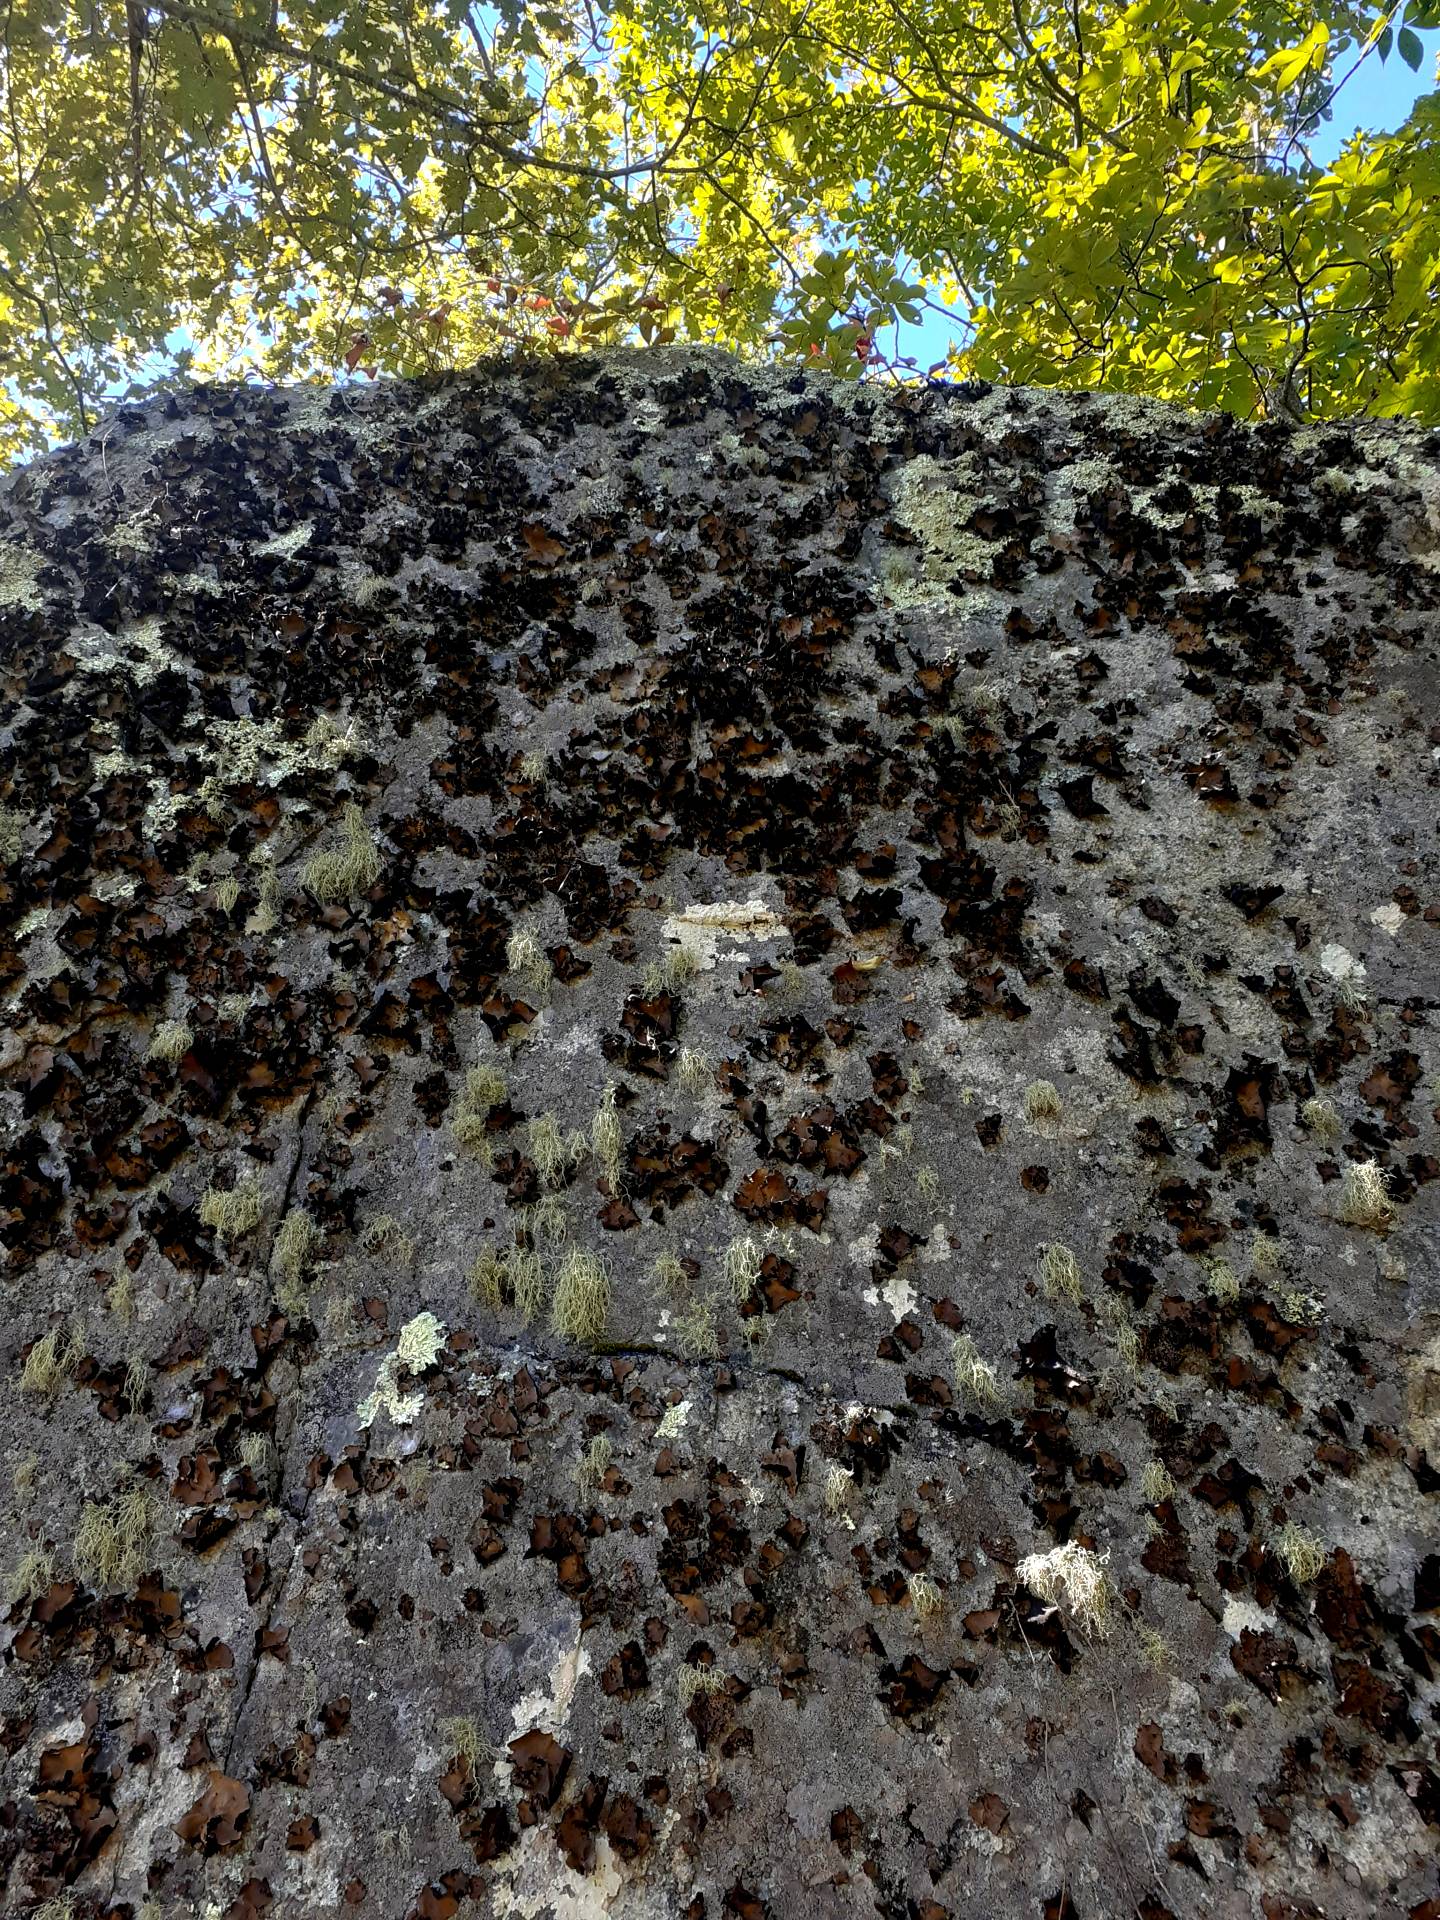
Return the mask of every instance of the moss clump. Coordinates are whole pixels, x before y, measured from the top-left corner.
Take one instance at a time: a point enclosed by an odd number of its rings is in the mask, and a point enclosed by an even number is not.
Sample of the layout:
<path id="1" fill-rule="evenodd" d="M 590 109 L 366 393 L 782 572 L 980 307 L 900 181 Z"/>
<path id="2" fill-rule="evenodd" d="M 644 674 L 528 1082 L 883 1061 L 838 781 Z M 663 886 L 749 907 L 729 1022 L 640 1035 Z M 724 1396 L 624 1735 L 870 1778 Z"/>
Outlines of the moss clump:
<path id="1" fill-rule="evenodd" d="M 695 1360 L 716 1358 L 719 1352 L 719 1340 L 712 1303 L 708 1298 L 697 1296 L 678 1313 L 672 1323 L 677 1345 L 682 1353 Z"/>
<path id="2" fill-rule="evenodd" d="M 971 1336 L 962 1333 L 956 1336 L 951 1346 L 951 1364 L 960 1397 L 982 1412 L 992 1410 L 1003 1404 L 1004 1397 L 994 1365 L 983 1358 Z"/>
<path id="3" fill-rule="evenodd" d="M 1379 1230 L 1388 1225 L 1393 1217 L 1394 1209 L 1387 1190 L 1383 1171 L 1375 1160 L 1348 1165 L 1343 1174 L 1337 1216 L 1344 1224 L 1368 1230 Z"/>
<path id="4" fill-rule="evenodd" d="M 577 1465 L 574 1476 L 577 1487 L 583 1491 L 593 1491 L 601 1486 L 612 1463 L 613 1448 L 608 1436 L 602 1434 L 595 1437 Z"/>
<path id="5" fill-rule="evenodd" d="M 749 1299 L 759 1278 L 763 1262 L 762 1252 L 757 1242 L 750 1237 L 741 1237 L 732 1241 L 726 1250 L 723 1261 L 723 1271 L 736 1306 L 744 1306 Z"/>
<path id="6" fill-rule="evenodd" d="M 342 819 L 343 840 L 339 848 L 318 852 L 306 863 L 301 876 L 303 885 L 322 903 L 348 898 L 356 894 L 367 892 L 375 886 L 383 869 L 382 859 L 366 827 L 362 810 L 353 802 L 346 805 Z"/>
<path id="7" fill-rule="evenodd" d="M 1174 1498 L 1177 1491 L 1176 1483 L 1163 1462 L 1157 1459 L 1152 1459 L 1146 1463 L 1141 1476 L 1141 1488 L 1148 1504 L 1160 1505 Z"/>
<path id="8" fill-rule="evenodd" d="M 711 1082 L 714 1073 L 711 1064 L 703 1052 L 689 1046 L 681 1048 L 676 1064 L 676 1077 L 680 1086 L 693 1095 L 703 1092 Z"/>
<path id="9" fill-rule="evenodd" d="M 19 860 L 22 849 L 25 816 L 17 810 L 7 806 L 0 806 L 0 869 L 5 869 Z"/>
<path id="10" fill-rule="evenodd" d="M 80 1356 L 81 1340 L 78 1329 L 71 1323 L 51 1330 L 32 1345 L 21 1368 L 20 1383 L 22 1390 L 52 1399 L 57 1395 Z"/>
<path id="11" fill-rule="evenodd" d="M 504 1075 L 492 1065 L 483 1063 L 468 1071 L 452 1122 L 452 1130 L 458 1145 L 481 1160 L 488 1169 L 494 1155 L 488 1121 L 490 1113 L 508 1098 L 508 1087 Z"/>
<path id="12" fill-rule="evenodd" d="M 1039 1128 L 1053 1125 L 1062 1117 L 1063 1103 L 1058 1090 L 1050 1080 L 1036 1079 L 1025 1088 L 1023 1096 L 1023 1109 L 1025 1117 L 1031 1125 Z"/>
<path id="13" fill-rule="evenodd" d="M 925 1574 L 916 1572 L 909 1575 L 907 1581 L 908 1596 L 915 1619 L 922 1623 L 938 1615 L 944 1609 L 944 1597 L 939 1585 Z"/>
<path id="14" fill-rule="evenodd" d="M 301 1209 L 293 1209 L 286 1214 L 276 1233 L 272 1249 L 271 1265 L 278 1282 L 276 1293 L 278 1303 L 288 1316 L 295 1319 L 305 1308 L 304 1282 L 322 1236 L 312 1217 Z"/>
<path id="15" fill-rule="evenodd" d="M 610 1086 L 605 1089 L 591 1125 L 590 1141 L 595 1163 L 613 1190 L 618 1192 L 623 1172 L 624 1137 L 616 1108 L 616 1088 Z"/>
<path id="16" fill-rule="evenodd" d="M 569 1169 L 568 1152 L 554 1112 L 548 1112 L 529 1122 L 527 1133 L 528 1151 L 542 1186 L 553 1191 L 563 1184 Z"/>
<path id="17" fill-rule="evenodd" d="M 603 1337 L 608 1319 L 611 1293 L 609 1277 L 602 1262 L 588 1250 L 574 1249 L 567 1257 L 557 1276 L 551 1310 L 551 1327 L 558 1336 L 592 1346 Z"/>
<path id="18" fill-rule="evenodd" d="M 506 949 L 506 964 L 509 971 L 517 975 L 537 996 L 547 992 L 553 976 L 552 966 L 537 935 L 531 929 L 517 926 L 509 936 Z"/>
<path id="19" fill-rule="evenodd" d="M 178 1063 L 189 1052 L 194 1040 L 194 1030 L 188 1022 L 179 1019 L 162 1021 L 154 1029 L 147 1051 L 147 1057 L 168 1064 Z"/>
<path id="20" fill-rule="evenodd" d="M 18 1563 L 8 1583 L 8 1597 L 11 1603 L 27 1603 L 43 1595 L 55 1581 L 55 1568 L 53 1558 L 47 1550 L 38 1547 L 27 1550 Z"/>
<path id="21" fill-rule="evenodd" d="M 1017 1577 L 1037 1598 L 1055 1604 L 1065 1603 L 1080 1630 L 1093 1637 L 1105 1638 L 1112 1629 L 1114 1594 L 1102 1556 L 1072 1541 L 1045 1553 L 1027 1556 L 1016 1568 Z"/>
<path id="22" fill-rule="evenodd" d="M 253 1231 L 263 1218 L 263 1201 L 259 1180 L 252 1175 L 227 1190 L 209 1188 L 200 1200 L 199 1214 L 202 1224 L 211 1229 L 227 1245 Z"/>
<path id="23" fill-rule="evenodd" d="M 1316 1535 L 1294 1522 L 1287 1522 L 1275 1538 L 1274 1547 L 1292 1580 L 1298 1585 L 1308 1584 L 1314 1581 L 1323 1569 L 1327 1558 L 1324 1544 Z"/>
<path id="24" fill-rule="evenodd" d="M 153 1509 L 149 1491 L 138 1486 L 123 1489 L 111 1503 L 86 1502 L 72 1548 L 72 1560 L 76 1573 L 100 1586 L 130 1585 L 140 1574 L 153 1522 Z"/>
<path id="25" fill-rule="evenodd" d="M 1319 1140 L 1330 1141 L 1338 1138 L 1342 1130 L 1339 1116 L 1331 1102 L 1323 1097 L 1315 1096 L 1305 1101 L 1300 1110 L 1301 1121 L 1305 1128 Z"/>
<path id="26" fill-rule="evenodd" d="M 1063 1297 L 1077 1304 L 1083 1297 L 1083 1282 L 1077 1259 L 1072 1250 L 1059 1243 L 1050 1243 L 1040 1249 L 1039 1270 L 1046 1297 L 1053 1299 Z"/>
<path id="27" fill-rule="evenodd" d="M 1240 1298 L 1240 1284 L 1232 1266 L 1223 1256 L 1215 1255 L 1207 1258 L 1204 1263 L 1206 1290 L 1217 1305 L 1228 1306 L 1235 1304 Z"/>

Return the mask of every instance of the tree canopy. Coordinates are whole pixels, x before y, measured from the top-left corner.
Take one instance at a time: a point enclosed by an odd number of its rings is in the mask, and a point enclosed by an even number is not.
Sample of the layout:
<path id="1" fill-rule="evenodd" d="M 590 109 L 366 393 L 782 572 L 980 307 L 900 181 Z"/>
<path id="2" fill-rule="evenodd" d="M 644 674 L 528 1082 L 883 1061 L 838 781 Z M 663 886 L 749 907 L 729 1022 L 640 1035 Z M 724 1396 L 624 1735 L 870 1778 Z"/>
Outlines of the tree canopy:
<path id="1" fill-rule="evenodd" d="M 1328 166 L 1310 151 L 1359 62 L 1423 60 L 1417 28 L 1440 24 L 1440 0 L 1308 5 L 1292 0 L 666 0 L 514 0 L 468 8 L 462 0 L 11 0 L 5 11 L 0 158 L 0 459 L 86 427 L 106 396 L 173 370 L 298 378 L 461 365 L 496 350 L 696 339 L 869 376 L 895 364 L 888 329 L 937 303 L 962 322 L 944 373 L 1133 391 L 1252 416 L 1325 417 L 1367 411 L 1440 419 L 1440 109 L 1428 93 L 1397 132 L 1354 137 Z"/>

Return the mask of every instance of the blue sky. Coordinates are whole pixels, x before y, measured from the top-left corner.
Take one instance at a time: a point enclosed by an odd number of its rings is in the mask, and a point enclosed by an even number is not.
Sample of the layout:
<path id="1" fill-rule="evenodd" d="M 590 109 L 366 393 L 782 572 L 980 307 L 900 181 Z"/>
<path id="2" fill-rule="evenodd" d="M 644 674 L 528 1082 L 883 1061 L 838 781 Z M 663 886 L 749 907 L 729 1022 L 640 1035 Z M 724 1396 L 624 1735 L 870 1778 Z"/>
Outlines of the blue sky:
<path id="1" fill-rule="evenodd" d="M 1439 29 L 1419 33 L 1426 52 L 1418 71 L 1412 72 L 1394 51 L 1383 65 L 1373 52 L 1344 84 L 1334 104 L 1334 116 L 1311 143 L 1310 150 L 1315 160 L 1328 165 L 1357 131 L 1385 132 L 1395 129 L 1406 119 L 1415 100 L 1436 85 L 1437 59 L 1440 55 Z M 878 342 L 888 358 L 910 357 L 921 370 L 943 360 L 950 340 L 961 340 L 961 330 L 941 314 L 929 310 L 915 326 L 887 329 Z"/>

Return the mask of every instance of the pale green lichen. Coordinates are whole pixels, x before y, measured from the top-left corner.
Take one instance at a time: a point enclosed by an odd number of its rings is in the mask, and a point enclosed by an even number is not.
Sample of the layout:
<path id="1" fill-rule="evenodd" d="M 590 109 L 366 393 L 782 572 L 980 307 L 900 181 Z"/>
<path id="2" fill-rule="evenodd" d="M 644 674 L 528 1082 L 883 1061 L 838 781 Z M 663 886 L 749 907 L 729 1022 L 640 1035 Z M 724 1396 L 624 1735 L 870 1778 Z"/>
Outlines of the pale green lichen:
<path id="1" fill-rule="evenodd" d="M 1276 1237 L 1258 1229 L 1253 1237 L 1251 1247 L 1251 1273 L 1258 1280 L 1265 1281 L 1277 1277 L 1283 1269 L 1284 1255 L 1282 1242 Z"/>
<path id="2" fill-rule="evenodd" d="M 882 564 L 882 576 L 892 601 L 900 605 L 946 604 L 949 583 L 959 571 L 970 571 L 988 580 L 998 548 L 996 544 L 969 531 L 966 523 L 987 501 L 978 458 L 968 452 L 947 467 L 924 453 L 911 459 L 902 468 L 894 485 L 893 517 L 918 538 L 921 560 L 917 575 L 907 573 L 905 558 L 890 551 Z"/>
<path id="3" fill-rule="evenodd" d="M 1221 1255 L 1213 1255 L 1206 1258 L 1204 1264 L 1206 1290 L 1219 1306 L 1231 1306 L 1239 1300 L 1241 1291 L 1239 1281 L 1229 1261 Z"/>
<path id="4" fill-rule="evenodd" d="M 358 1243 L 362 1252 L 373 1257 L 383 1255 L 400 1265 L 408 1266 L 414 1259 L 414 1241 L 397 1218 L 389 1214 L 380 1214 L 369 1217 L 362 1226 L 358 1238 Z"/>
<path id="5" fill-rule="evenodd" d="M 435 1364 L 448 1336 L 445 1326 L 430 1312 L 424 1310 L 401 1329 L 396 1347 L 381 1363 L 372 1392 L 356 1409 L 358 1424 L 368 1429 L 382 1409 L 395 1425 L 412 1425 L 424 1406 L 424 1393 L 401 1395 L 399 1384 L 401 1369 L 417 1376 Z"/>
<path id="6" fill-rule="evenodd" d="M 1330 1141 L 1338 1138 L 1342 1130 L 1340 1118 L 1333 1104 L 1322 1096 L 1313 1096 L 1303 1103 L 1300 1110 L 1301 1123 L 1319 1140 Z"/>
<path id="7" fill-rule="evenodd" d="M 11 1576 L 7 1586 L 8 1598 L 11 1603 L 26 1604 L 46 1593 L 55 1580 L 55 1567 L 53 1557 L 45 1548 L 37 1547 L 26 1550 Z"/>
<path id="8" fill-rule="evenodd" d="M 697 1296 L 685 1304 L 676 1315 L 672 1323 L 677 1346 L 688 1357 L 695 1360 L 712 1359 L 719 1355 L 719 1341 L 713 1305 L 707 1297 Z"/>
<path id="9" fill-rule="evenodd" d="M 686 1710 L 698 1696 L 717 1694 L 724 1689 L 728 1677 L 718 1669 L 683 1663 L 677 1671 L 677 1693 L 682 1710 Z"/>
<path id="10" fill-rule="evenodd" d="M 565 1143 L 554 1112 L 547 1112 L 530 1121 L 527 1131 L 528 1151 L 543 1189 L 557 1190 L 564 1182 L 568 1169 L 568 1157 Z"/>
<path id="11" fill-rule="evenodd" d="M 527 1324 L 541 1313 L 544 1307 L 548 1288 L 548 1280 L 538 1256 L 533 1250 L 516 1248 L 509 1256 L 506 1263 L 513 1304 L 522 1321 Z"/>
<path id="12" fill-rule="evenodd" d="M 470 1293 L 473 1298 L 493 1312 L 499 1312 L 503 1306 L 507 1264 L 504 1256 L 497 1248 L 485 1247 L 476 1257 L 469 1270 L 467 1278 Z"/>
<path id="13" fill-rule="evenodd" d="M 490 1063 L 482 1063 L 469 1070 L 452 1121 L 452 1131 L 459 1146 L 479 1159 L 488 1171 L 493 1161 L 493 1144 L 488 1122 L 490 1113 L 508 1098 L 508 1088 L 504 1075 Z"/>

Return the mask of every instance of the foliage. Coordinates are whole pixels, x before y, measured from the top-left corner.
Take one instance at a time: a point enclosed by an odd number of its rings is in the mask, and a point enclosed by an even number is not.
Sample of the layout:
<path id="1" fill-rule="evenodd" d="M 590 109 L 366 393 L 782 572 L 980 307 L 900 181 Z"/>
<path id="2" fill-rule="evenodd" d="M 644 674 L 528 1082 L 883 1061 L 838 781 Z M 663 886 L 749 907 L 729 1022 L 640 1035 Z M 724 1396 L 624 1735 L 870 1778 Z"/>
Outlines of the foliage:
<path id="1" fill-rule="evenodd" d="M 695 339 L 862 372 L 882 367 L 883 330 L 936 302 L 965 321 L 953 373 L 1129 390 L 1251 413 L 1407 412 L 1440 419 L 1440 171 L 1436 96 L 1423 97 L 1399 133 L 1354 139 L 1328 171 L 1307 150 L 1358 60 L 1421 62 L 1416 27 L 1440 24 L 1440 0 L 1211 3 L 1207 0 L 934 0 L 920 9 L 903 0 L 623 0 L 597 13 L 586 0 L 514 0 L 468 11 L 463 0 L 209 0 L 14 0 L 6 12 L 0 151 L 0 459 L 89 424 L 99 398 L 165 371 L 304 377 L 451 366 L 500 349 Z"/>

